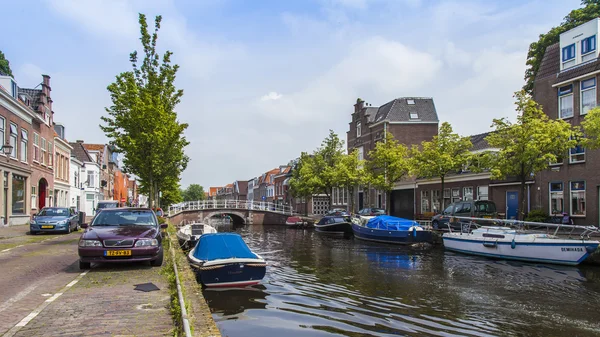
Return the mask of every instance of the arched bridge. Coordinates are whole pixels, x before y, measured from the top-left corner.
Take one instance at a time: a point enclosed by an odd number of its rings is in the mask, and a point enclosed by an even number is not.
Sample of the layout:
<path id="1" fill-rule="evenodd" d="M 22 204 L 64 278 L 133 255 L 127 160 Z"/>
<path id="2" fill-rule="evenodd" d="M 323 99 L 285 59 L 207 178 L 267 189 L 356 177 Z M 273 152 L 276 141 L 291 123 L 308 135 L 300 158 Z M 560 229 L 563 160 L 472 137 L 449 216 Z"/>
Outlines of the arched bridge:
<path id="1" fill-rule="evenodd" d="M 287 217 L 295 214 L 290 206 L 277 205 L 273 203 L 249 201 L 227 200 L 203 200 L 201 201 L 191 201 L 169 207 L 167 214 L 172 223 L 177 224 L 196 222 L 202 222 L 206 219 L 220 217 L 227 215 L 231 217 L 234 224 L 285 224 Z"/>

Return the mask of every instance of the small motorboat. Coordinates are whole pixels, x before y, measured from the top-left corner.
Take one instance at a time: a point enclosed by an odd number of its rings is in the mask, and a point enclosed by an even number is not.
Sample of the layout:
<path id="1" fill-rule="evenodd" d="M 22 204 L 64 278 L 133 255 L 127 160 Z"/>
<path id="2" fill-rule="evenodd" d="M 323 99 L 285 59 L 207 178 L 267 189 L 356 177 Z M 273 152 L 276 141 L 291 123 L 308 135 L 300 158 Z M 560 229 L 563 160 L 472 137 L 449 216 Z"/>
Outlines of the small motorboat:
<path id="1" fill-rule="evenodd" d="M 348 216 L 325 216 L 319 220 L 319 222 L 314 225 L 316 231 L 325 233 L 334 234 L 352 234 L 352 227 L 351 218 Z"/>
<path id="2" fill-rule="evenodd" d="M 416 221 L 387 215 L 381 215 L 377 216 L 362 216 L 352 219 L 352 229 L 355 237 L 359 239 L 371 241 L 399 244 L 403 244 L 428 243 L 432 242 L 432 235 L 431 231 L 423 229 Z"/>
<path id="3" fill-rule="evenodd" d="M 193 248 L 197 243 L 201 235 L 209 233 L 217 233 L 217 231 L 214 227 L 207 224 L 201 223 L 192 223 L 180 227 L 176 234 L 180 245 L 183 249 L 187 250 Z"/>
<path id="4" fill-rule="evenodd" d="M 308 225 L 308 221 L 305 220 L 298 216 L 291 216 L 286 219 L 286 223 L 285 223 L 287 227 L 293 227 L 291 228 L 298 227 L 307 227 Z"/>
<path id="5" fill-rule="evenodd" d="M 201 235 L 197 245 L 188 253 L 188 259 L 193 269 L 195 269 L 197 280 L 206 287 L 240 287 L 257 284 L 262 280 L 266 273 L 266 261 L 259 255 L 251 251 L 240 235 L 236 233 L 210 233 Z"/>

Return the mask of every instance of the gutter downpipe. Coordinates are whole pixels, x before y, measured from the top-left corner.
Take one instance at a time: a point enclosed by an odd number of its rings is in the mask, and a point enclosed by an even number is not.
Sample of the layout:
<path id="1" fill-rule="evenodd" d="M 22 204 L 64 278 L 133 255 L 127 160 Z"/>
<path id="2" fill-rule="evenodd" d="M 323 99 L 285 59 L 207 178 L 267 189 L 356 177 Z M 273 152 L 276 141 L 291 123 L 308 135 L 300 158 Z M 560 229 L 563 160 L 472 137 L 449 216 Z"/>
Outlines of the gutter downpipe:
<path id="1" fill-rule="evenodd" d="M 177 289 L 179 302 L 181 310 L 182 321 L 184 330 L 186 337 L 192 337 L 190 326 L 183 296 L 179 279 L 176 261 L 175 260 L 175 254 L 172 246 L 170 247 L 174 270 L 175 272 Z"/>

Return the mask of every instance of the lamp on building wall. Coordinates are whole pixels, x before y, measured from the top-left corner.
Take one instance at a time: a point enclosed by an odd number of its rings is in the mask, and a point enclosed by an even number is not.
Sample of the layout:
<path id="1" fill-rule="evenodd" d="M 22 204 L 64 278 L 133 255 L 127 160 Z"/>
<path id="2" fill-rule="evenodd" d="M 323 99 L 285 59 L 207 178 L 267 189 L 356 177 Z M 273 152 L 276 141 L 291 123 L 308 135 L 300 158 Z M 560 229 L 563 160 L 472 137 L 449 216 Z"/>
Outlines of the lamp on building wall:
<path id="1" fill-rule="evenodd" d="M 7 157 L 7 161 L 8 161 L 8 157 L 12 152 L 13 146 L 8 143 L 4 145 L 0 149 Z"/>

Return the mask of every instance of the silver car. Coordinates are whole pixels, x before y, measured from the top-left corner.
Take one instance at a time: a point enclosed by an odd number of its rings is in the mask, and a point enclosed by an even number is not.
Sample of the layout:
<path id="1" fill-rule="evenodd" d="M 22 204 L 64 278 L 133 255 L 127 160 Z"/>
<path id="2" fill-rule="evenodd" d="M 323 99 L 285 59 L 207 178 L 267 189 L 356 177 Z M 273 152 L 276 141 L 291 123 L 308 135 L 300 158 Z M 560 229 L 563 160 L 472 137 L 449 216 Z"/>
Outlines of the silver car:
<path id="1" fill-rule="evenodd" d="M 45 207 L 38 213 L 33 215 L 32 219 L 30 222 L 30 234 L 36 234 L 42 232 L 60 232 L 71 233 L 72 230 L 77 231 L 79 230 L 79 223 L 78 214 L 73 209 L 62 207 Z"/>

